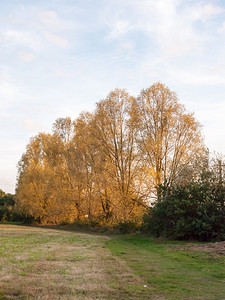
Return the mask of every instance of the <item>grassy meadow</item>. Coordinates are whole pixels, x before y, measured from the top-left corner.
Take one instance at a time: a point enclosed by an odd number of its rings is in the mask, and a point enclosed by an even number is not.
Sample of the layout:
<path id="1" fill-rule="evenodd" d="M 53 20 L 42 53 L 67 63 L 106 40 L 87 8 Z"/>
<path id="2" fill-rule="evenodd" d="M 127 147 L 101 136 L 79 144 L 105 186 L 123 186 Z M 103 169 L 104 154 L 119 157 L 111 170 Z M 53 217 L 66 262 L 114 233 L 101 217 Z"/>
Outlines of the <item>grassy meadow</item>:
<path id="1" fill-rule="evenodd" d="M 204 252 L 204 244 L 196 243 L 176 242 L 149 238 L 139 235 L 129 235 L 101 234 L 77 231 L 68 226 L 58 226 L 54 228 L 34 227 L 6 224 L 0 224 L 0 299 L 78 299 L 221 299 L 225 299 L 225 265 L 224 256 L 218 251 Z"/>

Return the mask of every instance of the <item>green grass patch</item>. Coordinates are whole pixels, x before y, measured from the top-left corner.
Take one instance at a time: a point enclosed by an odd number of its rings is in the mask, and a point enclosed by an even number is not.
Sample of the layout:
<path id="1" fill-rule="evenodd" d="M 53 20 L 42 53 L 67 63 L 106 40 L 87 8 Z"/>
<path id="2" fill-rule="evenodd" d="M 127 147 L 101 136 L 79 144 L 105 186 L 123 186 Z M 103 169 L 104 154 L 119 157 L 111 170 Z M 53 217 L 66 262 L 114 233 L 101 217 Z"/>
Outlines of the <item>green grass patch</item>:
<path id="1" fill-rule="evenodd" d="M 10 222 L 6 221 L 4 222 L 0 222 L 0 224 L 5 225 L 21 225 L 24 223 L 22 222 Z M 1 297 L 0 299 L 1 300 Z"/>
<path id="2" fill-rule="evenodd" d="M 190 247 L 184 250 L 181 250 L 186 243 L 150 239 L 143 236 L 133 235 L 125 235 L 109 240 L 106 244 L 112 253 L 122 259 L 133 271 L 137 275 L 141 277 L 144 285 L 157 293 L 162 295 L 167 299 L 223 299 L 225 294 L 225 286 L 224 282 L 225 268 L 224 256 L 217 257 L 205 252 L 196 251 L 192 251 Z"/>

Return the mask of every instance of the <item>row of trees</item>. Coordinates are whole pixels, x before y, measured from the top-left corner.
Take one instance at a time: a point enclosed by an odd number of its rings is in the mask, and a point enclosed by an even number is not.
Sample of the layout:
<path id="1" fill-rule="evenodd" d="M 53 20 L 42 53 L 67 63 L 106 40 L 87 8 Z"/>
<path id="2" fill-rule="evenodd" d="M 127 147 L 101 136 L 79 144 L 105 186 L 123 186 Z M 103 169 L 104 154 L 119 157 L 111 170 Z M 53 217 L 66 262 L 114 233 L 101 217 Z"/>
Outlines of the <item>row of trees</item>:
<path id="1" fill-rule="evenodd" d="M 85 219 L 103 224 L 114 224 L 131 221 L 140 223 L 149 203 L 158 197 L 157 191 L 159 186 L 171 187 L 174 183 L 184 184 L 198 177 L 207 155 L 201 134 L 201 127 L 192 114 L 187 112 L 179 102 L 175 93 L 171 91 L 162 83 L 157 83 L 142 91 L 138 97 L 132 97 L 124 90 L 115 89 L 104 99 L 97 103 L 95 111 L 91 113 L 82 113 L 74 122 L 69 118 L 60 118 L 54 122 L 52 134 L 41 133 L 31 139 L 18 165 L 19 169 L 16 197 L 17 210 L 41 223 L 59 223 Z"/>

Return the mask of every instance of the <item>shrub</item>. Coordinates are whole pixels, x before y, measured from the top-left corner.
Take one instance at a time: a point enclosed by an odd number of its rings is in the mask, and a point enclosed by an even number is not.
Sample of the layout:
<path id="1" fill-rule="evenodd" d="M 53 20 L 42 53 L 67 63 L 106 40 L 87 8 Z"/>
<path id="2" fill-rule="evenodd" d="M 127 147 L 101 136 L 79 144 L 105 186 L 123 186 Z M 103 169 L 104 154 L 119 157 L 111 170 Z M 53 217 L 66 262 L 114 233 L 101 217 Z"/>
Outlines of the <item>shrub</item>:
<path id="1" fill-rule="evenodd" d="M 9 194 L 5 195 L 1 197 L 0 198 L 0 206 L 14 206 L 15 202 L 14 200 L 14 196 L 12 194 Z"/>
<path id="2" fill-rule="evenodd" d="M 19 214 L 16 212 L 15 211 L 15 204 L 14 195 L 10 194 L 5 194 L 5 193 L 0 196 L 0 221 L 3 222 L 23 222 L 27 220 L 27 218 L 23 215 Z M 1 195 L 1 191 L 0 189 L 0 193 Z"/>
<path id="3" fill-rule="evenodd" d="M 170 188 L 160 187 L 158 200 L 153 207 L 149 209 L 148 216 L 145 216 L 144 221 L 144 228 L 149 230 L 152 233 L 157 236 L 163 235 L 170 238 L 177 239 L 192 239 L 201 241 L 220 240 L 225 239 L 225 211 L 224 206 L 225 190 L 222 185 L 200 180 L 198 182 L 194 182 L 187 185 L 181 186 L 176 185 Z"/>
<path id="4" fill-rule="evenodd" d="M 1 222 L 10 221 L 11 217 L 11 213 L 7 207 L 1 206 L 0 207 L 0 220 Z"/>

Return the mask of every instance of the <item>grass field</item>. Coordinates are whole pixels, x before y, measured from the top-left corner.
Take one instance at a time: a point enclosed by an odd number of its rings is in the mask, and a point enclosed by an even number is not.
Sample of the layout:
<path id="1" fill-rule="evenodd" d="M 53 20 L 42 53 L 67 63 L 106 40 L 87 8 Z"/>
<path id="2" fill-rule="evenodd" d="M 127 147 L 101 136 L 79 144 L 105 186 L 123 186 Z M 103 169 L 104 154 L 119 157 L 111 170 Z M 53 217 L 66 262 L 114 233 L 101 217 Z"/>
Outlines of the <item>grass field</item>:
<path id="1" fill-rule="evenodd" d="M 49 299 L 53 300 L 62 299 L 200 299 L 225 299 L 225 271 L 224 256 L 213 252 L 209 253 L 201 251 L 201 244 L 194 247 L 189 243 L 164 241 L 151 239 L 138 235 L 109 235 L 73 231 L 70 227 L 64 226 L 51 229 L 14 225 L 0 225 L 0 299 Z"/>

